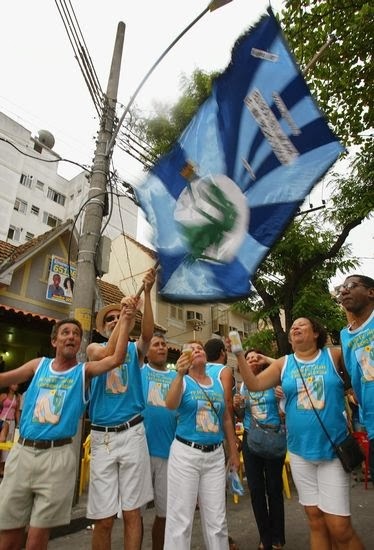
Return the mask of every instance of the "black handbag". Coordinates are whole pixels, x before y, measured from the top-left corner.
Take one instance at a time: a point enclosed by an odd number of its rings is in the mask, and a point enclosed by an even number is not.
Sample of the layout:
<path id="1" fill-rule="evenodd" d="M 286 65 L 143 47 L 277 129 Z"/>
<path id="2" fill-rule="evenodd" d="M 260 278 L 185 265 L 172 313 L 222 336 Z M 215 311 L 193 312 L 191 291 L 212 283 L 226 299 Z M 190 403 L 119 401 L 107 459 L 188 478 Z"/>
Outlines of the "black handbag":
<path id="1" fill-rule="evenodd" d="M 365 460 L 364 454 L 358 442 L 350 432 L 342 442 L 338 444 L 334 443 L 326 429 L 313 403 L 303 377 L 298 363 L 294 355 L 294 359 L 296 364 L 305 390 L 315 414 L 324 432 L 327 437 L 340 461 L 345 472 L 350 473 Z"/>
<path id="2" fill-rule="evenodd" d="M 364 454 L 358 442 L 351 433 L 350 433 L 345 440 L 343 440 L 340 444 L 334 445 L 334 449 L 344 469 L 347 473 L 351 472 L 365 460 Z"/>
<path id="3" fill-rule="evenodd" d="M 287 445 L 285 427 L 283 423 L 278 426 L 271 427 L 269 426 L 262 426 L 252 415 L 250 426 L 247 435 L 247 442 L 250 452 L 267 459 L 274 459 L 284 457 L 287 451 Z"/>

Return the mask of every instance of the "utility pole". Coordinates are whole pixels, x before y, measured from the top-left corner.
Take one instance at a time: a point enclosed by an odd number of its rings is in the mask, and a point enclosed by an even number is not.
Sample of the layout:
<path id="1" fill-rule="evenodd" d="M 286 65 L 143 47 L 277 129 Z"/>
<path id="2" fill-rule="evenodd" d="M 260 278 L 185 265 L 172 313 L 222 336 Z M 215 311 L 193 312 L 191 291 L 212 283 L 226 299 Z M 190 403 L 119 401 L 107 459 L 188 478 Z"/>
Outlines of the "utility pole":
<path id="1" fill-rule="evenodd" d="M 115 110 L 117 98 L 119 78 L 125 31 L 125 24 L 121 21 L 118 25 L 109 78 L 97 140 L 91 175 L 90 187 L 82 231 L 78 245 L 77 272 L 75 282 L 73 298 L 71 309 L 71 316 L 79 320 L 83 328 L 83 335 L 80 353 L 80 360 L 85 361 L 85 352 L 90 340 L 96 284 L 95 258 L 98 248 L 101 235 L 102 222 L 105 206 L 107 182 L 110 165 L 111 153 L 107 151 L 108 144 L 111 140 L 115 126 Z"/>
<path id="2" fill-rule="evenodd" d="M 88 201 L 81 234 L 78 245 L 77 271 L 74 288 L 72 304 L 70 310 L 70 316 L 79 320 L 82 324 L 83 334 L 79 355 L 79 360 L 83 362 L 86 360 L 86 348 L 90 341 L 92 325 L 96 283 L 95 257 L 97 252 L 101 235 L 102 221 L 104 212 L 107 183 L 109 172 L 111 155 L 106 153 L 107 146 L 113 134 L 115 123 L 115 112 L 125 31 L 125 24 L 121 21 L 118 25 L 111 66 L 97 140 L 91 175 L 90 187 L 88 197 Z M 81 419 L 76 436 L 73 441 L 74 448 L 77 458 L 78 469 L 73 504 L 77 503 L 79 499 L 80 458 L 84 433 L 83 419 Z"/>

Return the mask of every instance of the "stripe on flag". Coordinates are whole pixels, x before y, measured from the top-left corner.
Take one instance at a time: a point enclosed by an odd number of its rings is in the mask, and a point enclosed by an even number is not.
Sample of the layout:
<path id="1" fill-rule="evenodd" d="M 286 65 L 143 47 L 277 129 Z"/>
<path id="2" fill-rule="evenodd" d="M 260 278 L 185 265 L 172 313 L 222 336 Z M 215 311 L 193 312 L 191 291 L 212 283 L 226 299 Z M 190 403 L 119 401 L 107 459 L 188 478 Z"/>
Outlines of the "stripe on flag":
<path id="1" fill-rule="evenodd" d="M 158 252 L 161 267 L 160 280 L 160 293 L 166 300 L 191 302 L 237 300 L 249 294 L 251 278 L 271 247 L 281 235 L 308 193 L 335 161 L 343 148 L 329 128 L 317 106 L 289 49 L 275 16 L 270 9 L 254 28 L 238 39 L 234 47 L 230 64 L 214 83 L 211 95 L 200 108 L 170 152 L 158 161 L 147 178 L 137 189 L 137 197 L 154 232 L 153 243 Z"/>

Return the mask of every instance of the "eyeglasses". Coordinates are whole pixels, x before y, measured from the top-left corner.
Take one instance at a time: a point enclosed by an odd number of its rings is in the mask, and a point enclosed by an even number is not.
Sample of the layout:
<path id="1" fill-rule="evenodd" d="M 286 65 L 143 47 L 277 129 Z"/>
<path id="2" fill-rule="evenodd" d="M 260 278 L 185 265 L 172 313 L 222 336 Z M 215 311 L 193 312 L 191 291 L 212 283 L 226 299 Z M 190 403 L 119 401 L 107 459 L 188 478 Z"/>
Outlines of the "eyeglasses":
<path id="1" fill-rule="evenodd" d="M 343 284 L 338 288 L 338 292 L 340 293 L 344 290 L 348 290 L 349 291 L 359 286 L 362 286 L 366 288 L 370 288 L 368 286 L 362 283 L 353 282 L 349 282 L 344 284 Z"/>
<path id="2" fill-rule="evenodd" d="M 104 320 L 105 323 L 109 323 L 115 320 L 118 320 L 120 316 L 118 315 L 110 315 L 108 316 L 107 316 Z"/>

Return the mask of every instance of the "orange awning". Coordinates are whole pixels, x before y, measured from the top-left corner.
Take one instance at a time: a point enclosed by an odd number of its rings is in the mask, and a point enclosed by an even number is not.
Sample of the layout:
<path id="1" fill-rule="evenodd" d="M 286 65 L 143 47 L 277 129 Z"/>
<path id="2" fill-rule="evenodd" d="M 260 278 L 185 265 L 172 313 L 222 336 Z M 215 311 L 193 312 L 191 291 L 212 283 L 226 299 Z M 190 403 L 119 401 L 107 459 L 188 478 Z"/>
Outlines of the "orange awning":
<path id="1" fill-rule="evenodd" d="M 45 320 L 47 320 L 51 322 L 57 322 L 58 320 L 57 318 L 51 317 L 46 315 L 28 311 L 23 309 L 19 309 L 14 307 L 3 304 L 1 304 L 0 307 L 0 312 L 2 309 L 11 312 L 22 314 L 25 316 L 30 316 L 36 319 Z"/>

